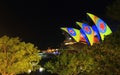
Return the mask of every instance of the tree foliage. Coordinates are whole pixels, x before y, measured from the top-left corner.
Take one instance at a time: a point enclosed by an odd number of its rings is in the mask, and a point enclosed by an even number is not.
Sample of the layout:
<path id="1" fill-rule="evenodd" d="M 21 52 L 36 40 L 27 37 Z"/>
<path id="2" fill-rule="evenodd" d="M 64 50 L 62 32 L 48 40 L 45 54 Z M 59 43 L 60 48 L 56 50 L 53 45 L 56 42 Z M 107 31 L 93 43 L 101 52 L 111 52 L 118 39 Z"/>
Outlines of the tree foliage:
<path id="1" fill-rule="evenodd" d="M 14 75 L 24 73 L 26 72 L 27 74 L 28 70 L 35 70 L 40 66 L 37 63 L 39 62 L 41 58 L 40 57 L 38 54 L 39 50 L 31 43 L 20 42 L 22 41 L 17 37 L 11 38 L 7 36 L 4 36 L 0 38 L 0 73 L 3 75 Z"/>
<path id="2" fill-rule="evenodd" d="M 68 53 L 71 51 L 67 52 L 69 51 L 64 51 L 60 56 L 59 54 L 56 58 L 56 61 L 53 61 L 47 62 L 45 66 L 44 67 L 48 69 L 49 72 L 54 73 L 60 75 L 75 75 L 86 72 L 86 73 L 90 73 L 93 69 L 92 66 L 94 66 L 93 59 L 94 58 L 92 58 L 88 55 L 83 54 L 82 52 L 80 53 Z"/>
<path id="3" fill-rule="evenodd" d="M 114 1 L 113 2 L 113 3 L 107 6 L 106 15 L 111 18 L 115 20 L 120 21 L 120 0 L 116 0 Z"/>
<path id="4" fill-rule="evenodd" d="M 93 46 L 89 46 L 85 45 L 84 46 L 80 44 L 76 44 L 66 47 L 66 49 L 63 49 L 60 55 L 55 57 L 56 60 L 52 60 L 46 63 L 44 67 L 49 71 L 49 72 L 54 73 L 58 75 L 119 75 L 120 73 L 120 63 L 119 65 L 120 59 L 120 38 L 119 40 L 120 36 L 120 31 L 117 31 L 108 36 L 106 36 L 105 40 L 99 44 L 94 44 Z M 68 50 L 71 49 L 73 50 Z"/>

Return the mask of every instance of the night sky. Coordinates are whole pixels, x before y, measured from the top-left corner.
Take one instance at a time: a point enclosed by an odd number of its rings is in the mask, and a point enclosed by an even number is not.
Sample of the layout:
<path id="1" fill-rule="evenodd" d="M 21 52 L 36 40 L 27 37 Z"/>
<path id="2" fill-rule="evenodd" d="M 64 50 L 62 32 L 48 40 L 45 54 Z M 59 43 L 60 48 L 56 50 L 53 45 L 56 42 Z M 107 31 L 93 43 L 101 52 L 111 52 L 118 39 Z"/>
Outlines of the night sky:
<path id="1" fill-rule="evenodd" d="M 103 16 L 105 12 L 105 8 L 108 4 L 112 3 L 112 0 L 46 0 L 42 1 L 42 0 L 20 0 L 8 0 L 10 1 L 1 0 L 0 3 L 0 36 L 7 35 L 11 37 L 14 37 L 18 36 L 19 37 L 24 41 L 33 43 L 41 49 L 44 49 L 50 47 L 56 47 L 60 45 L 60 44 L 64 39 L 64 35 L 62 35 L 62 30 L 61 32 L 60 27 L 66 26 L 67 27 L 75 27 L 75 22 L 78 21 L 87 20 L 86 13 L 87 12 L 88 12 L 92 13 L 101 17 L 103 17 Z"/>

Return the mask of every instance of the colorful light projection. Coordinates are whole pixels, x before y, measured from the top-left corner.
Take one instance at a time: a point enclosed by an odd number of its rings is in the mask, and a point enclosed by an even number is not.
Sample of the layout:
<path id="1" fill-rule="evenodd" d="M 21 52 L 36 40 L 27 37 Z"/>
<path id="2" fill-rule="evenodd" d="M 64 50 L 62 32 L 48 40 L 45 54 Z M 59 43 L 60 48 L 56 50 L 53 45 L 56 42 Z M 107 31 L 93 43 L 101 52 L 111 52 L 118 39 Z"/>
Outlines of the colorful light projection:
<path id="1" fill-rule="evenodd" d="M 102 41 L 104 40 L 104 37 L 112 33 L 111 29 L 110 28 L 102 19 L 95 15 L 90 13 L 87 13 L 88 16 L 92 19 L 96 26 L 98 30 Z"/>
<path id="2" fill-rule="evenodd" d="M 72 37 L 73 37 L 73 39 L 77 42 L 82 42 L 87 43 L 87 44 L 92 46 L 94 44 L 92 43 L 97 43 L 103 41 L 105 37 L 106 36 L 111 34 L 112 32 L 108 25 L 101 19 L 98 17 L 90 13 L 87 13 L 87 14 L 92 20 L 92 21 L 96 24 L 91 27 L 92 26 L 90 26 L 86 23 L 76 22 L 77 25 L 81 27 L 81 29 L 73 28 L 65 27 L 61 27 L 61 29 L 65 31 Z"/>

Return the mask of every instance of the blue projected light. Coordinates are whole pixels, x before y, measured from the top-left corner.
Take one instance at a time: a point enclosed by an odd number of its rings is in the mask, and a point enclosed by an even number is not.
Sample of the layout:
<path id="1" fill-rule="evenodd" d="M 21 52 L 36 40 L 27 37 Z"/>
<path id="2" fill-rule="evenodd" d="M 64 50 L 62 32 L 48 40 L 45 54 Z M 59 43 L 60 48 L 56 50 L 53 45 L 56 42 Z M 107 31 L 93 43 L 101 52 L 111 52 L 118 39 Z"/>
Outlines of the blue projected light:
<path id="1" fill-rule="evenodd" d="M 96 26 L 94 25 L 93 24 L 92 28 L 95 33 L 96 33 L 95 36 L 97 36 L 100 41 L 101 38 L 99 32 Z"/>
<path id="2" fill-rule="evenodd" d="M 82 28 L 86 34 L 91 34 L 92 32 L 93 31 L 89 28 L 91 27 L 86 24 L 84 22 L 82 25 Z"/>
<path id="3" fill-rule="evenodd" d="M 97 22 L 97 25 L 98 29 L 101 33 L 105 33 L 106 31 L 106 25 L 100 18 Z"/>
<path id="4" fill-rule="evenodd" d="M 90 44 L 90 43 L 86 35 L 82 29 L 80 29 L 80 31 L 83 36 L 88 44 L 89 46 Z"/>
<path id="5" fill-rule="evenodd" d="M 76 33 L 73 28 L 67 28 L 68 32 L 71 36 L 76 36 Z"/>

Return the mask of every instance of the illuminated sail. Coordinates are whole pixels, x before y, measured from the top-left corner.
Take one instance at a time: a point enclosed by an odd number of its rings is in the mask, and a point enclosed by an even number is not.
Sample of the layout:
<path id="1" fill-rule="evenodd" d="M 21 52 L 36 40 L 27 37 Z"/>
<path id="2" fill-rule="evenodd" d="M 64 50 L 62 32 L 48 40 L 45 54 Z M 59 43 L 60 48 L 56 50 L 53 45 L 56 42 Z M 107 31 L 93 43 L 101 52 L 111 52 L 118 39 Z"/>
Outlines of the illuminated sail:
<path id="1" fill-rule="evenodd" d="M 92 28 L 94 32 L 94 43 L 96 43 L 100 42 L 101 39 L 100 34 L 96 26 L 97 25 L 93 25 Z"/>
<path id="2" fill-rule="evenodd" d="M 92 13 L 87 13 L 88 16 L 92 19 L 96 26 L 100 34 L 101 38 L 102 42 L 103 41 L 105 36 L 111 34 L 112 32 L 108 25 L 101 19 L 95 15 L 91 14 Z"/>
<path id="3" fill-rule="evenodd" d="M 80 30 L 82 34 L 85 34 L 83 35 L 88 37 L 87 38 L 85 37 L 88 44 L 90 43 L 90 45 L 93 45 L 94 41 L 94 33 L 92 29 L 88 24 L 79 22 L 77 22 L 75 23 L 81 27 L 81 29 Z M 88 38 L 88 42 L 87 40 Z"/>
<path id="4" fill-rule="evenodd" d="M 74 28 L 62 27 L 61 29 L 68 33 L 72 38 L 73 36 L 73 39 L 77 42 L 81 41 L 80 40 L 80 31 L 79 30 Z"/>

